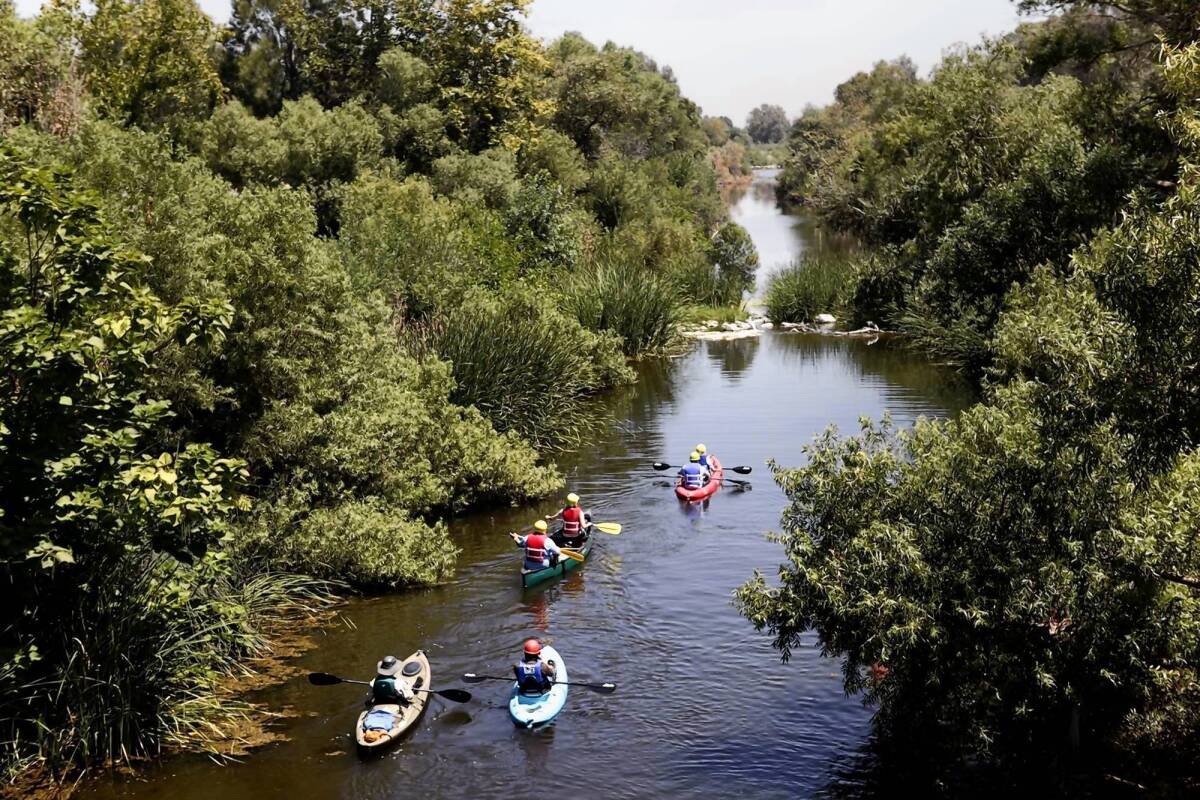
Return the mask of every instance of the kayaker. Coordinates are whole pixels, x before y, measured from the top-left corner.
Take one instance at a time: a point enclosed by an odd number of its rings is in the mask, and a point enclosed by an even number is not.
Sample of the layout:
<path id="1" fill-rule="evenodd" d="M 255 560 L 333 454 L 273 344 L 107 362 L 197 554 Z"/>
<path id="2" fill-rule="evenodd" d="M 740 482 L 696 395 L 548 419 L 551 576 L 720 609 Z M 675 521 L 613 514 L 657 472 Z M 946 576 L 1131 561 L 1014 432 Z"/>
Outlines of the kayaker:
<path id="1" fill-rule="evenodd" d="M 680 484 L 687 489 L 701 489 L 708 480 L 708 471 L 700 464 L 700 454 L 694 450 L 689 456 L 689 463 L 683 466 L 678 473 Z"/>
<path id="2" fill-rule="evenodd" d="M 702 467 L 710 472 L 712 471 L 712 465 L 705 445 L 702 443 L 696 446 L 695 451 L 700 454 L 700 463 Z"/>
<path id="3" fill-rule="evenodd" d="M 371 682 L 371 694 L 367 701 L 367 705 L 393 704 L 406 705 L 414 699 L 415 695 L 406 681 L 397 679 L 397 675 L 402 667 L 402 663 L 395 656 L 387 655 L 377 665 L 377 673 Z"/>
<path id="4" fill-rule="evenodd" d="M 534 524 L 534 532 L 526 536 L 521 536 L 514 532 L 510 532 L 510 536 L 518 546 L 523 547 L 525 551 L 525 569 L 539 569 L 548 567 L 555 563 L 561 552 L 557 544 L 547 535 L 548 527 L 544 520 L 537 520 Z"/>
<path id="5" fill-rule="evenodd" d="M 524 641 L 522 660 L 514 665 L 514 671 L 521 694 L 538 695 L 544 694 L 552 688 L 556 672 L 555 664 L 551 661 L 546 661 L 541 658 L 542 645 L 539 639 L 531 638 Z"/>
<path id="6" fill-rule="evenodd" d="M 581 509 L 579 496 L 572 492 L 567 495 L 565 507 L 556 514 L 548 516 L 547 520 L 562 519 L 563 524 L 561 530 L 554 538 L 557 544 L 570 548 L 577 549 L 587 542 L 587 525 L 590 524 L 591 515 Z"/>

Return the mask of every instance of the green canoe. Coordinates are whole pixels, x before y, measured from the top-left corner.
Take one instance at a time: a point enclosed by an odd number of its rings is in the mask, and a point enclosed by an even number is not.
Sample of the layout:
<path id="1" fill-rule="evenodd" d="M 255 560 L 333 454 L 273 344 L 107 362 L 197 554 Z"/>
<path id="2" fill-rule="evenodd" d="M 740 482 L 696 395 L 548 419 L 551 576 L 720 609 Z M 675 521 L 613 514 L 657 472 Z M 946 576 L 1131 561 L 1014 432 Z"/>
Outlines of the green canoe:
<path id="1" fill-rule="evenodd" d="M 537 570 L 521 569 L 522 588 L 528 588 L 555 577 L 563 575 L 568 571 L 577 567 L 583 562 L 564 557 L 559 559 L 555 565 Z M 594 529 L 590 529 L 589 535 L 584 545 L 579 551 L 586 557 L 590 554 L 594 538 Z"/>

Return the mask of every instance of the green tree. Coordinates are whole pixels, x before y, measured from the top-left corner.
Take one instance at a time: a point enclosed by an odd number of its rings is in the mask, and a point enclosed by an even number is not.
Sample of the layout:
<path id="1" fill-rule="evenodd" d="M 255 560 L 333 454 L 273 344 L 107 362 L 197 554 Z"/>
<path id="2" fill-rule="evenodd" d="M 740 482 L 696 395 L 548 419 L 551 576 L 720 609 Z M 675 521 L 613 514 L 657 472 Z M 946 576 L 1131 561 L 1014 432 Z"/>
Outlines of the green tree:
<path id="1" fill-rule="evenodd" d="M 149 127 L 205 117 L 224 93 L 211 52 L 217 37 L 210 20 L 191 0 L 98 0 L 91 14 L 80 14 L 78 28 L 81 61 L 88 88 L 103 113 L 123 123 Z"/>
<path id="2" fill-rule="evenodd" d="M 786 112 L 781 106 L 764 103 L 748 113 L 746 129 L 753 142 L 761 144 L 772 144 L 780 142 L 786 137 L 789 123 Z"/>

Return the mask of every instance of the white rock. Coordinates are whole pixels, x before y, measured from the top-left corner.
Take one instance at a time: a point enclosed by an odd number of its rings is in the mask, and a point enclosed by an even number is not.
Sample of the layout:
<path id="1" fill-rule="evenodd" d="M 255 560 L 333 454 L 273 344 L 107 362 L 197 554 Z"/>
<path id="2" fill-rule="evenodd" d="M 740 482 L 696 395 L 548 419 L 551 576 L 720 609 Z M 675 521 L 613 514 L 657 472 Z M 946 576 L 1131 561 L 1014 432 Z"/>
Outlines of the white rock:
<path id="1" fill-rule="evenodd" d="M 758 326 L 765 330 L 771 330 L 775 328 L 774 324 L 769 321 L 765 321 Z"/>
<path id="2" fill-rule="evenodd" d="M 819 324 L 827 325 L 830 324 L 834 324 L 837 320 L 832 314 L 826 313 L 822 313 L 815 316 L 815 321 Z"/>
<path id="3" fill-rule="evenodd" d="M 741 329 L 739 323 L 734 322 L 730 322 L 721 324 L 720 328 L 724 331 L 736 331 Z"/>
<path id="4" fill-rule="evenodd" d="M 781 328 L 787 330 L 791 330 L 803 327 L 798 323 L 788 322 L 781 323 Z"/>

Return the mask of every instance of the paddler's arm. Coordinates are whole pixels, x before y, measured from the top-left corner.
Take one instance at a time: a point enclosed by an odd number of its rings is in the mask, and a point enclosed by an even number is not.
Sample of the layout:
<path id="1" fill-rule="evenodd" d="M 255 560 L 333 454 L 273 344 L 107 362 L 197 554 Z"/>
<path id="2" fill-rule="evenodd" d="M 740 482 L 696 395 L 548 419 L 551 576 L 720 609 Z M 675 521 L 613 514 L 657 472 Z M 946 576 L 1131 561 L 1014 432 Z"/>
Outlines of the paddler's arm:
<path id="1" fill-rule="evenodd" d="M 518 547 L 523 547 L 525 544 L 526 537 L 523 537 L 518 534 L 514 532 L 510 532 L 509 534 Z"/>

